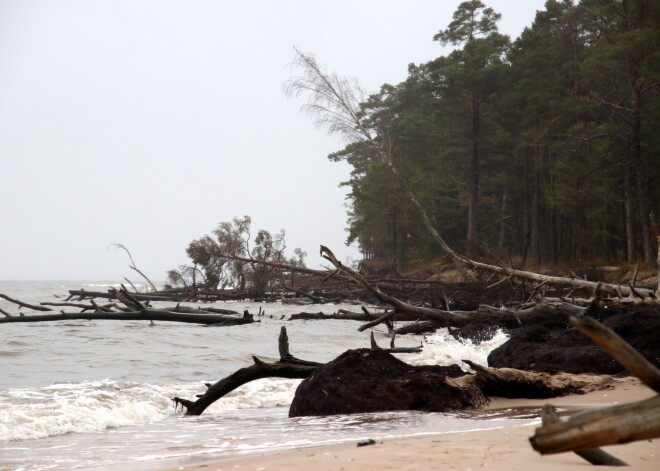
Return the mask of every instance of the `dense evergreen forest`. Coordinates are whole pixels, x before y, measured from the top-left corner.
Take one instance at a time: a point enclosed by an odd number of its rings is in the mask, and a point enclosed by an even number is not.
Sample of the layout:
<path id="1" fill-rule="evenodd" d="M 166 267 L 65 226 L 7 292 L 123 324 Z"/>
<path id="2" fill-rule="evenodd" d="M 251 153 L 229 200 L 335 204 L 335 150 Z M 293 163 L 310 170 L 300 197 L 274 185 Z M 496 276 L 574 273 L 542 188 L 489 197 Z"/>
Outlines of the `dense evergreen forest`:
<path id="1" fill-rule="evenodd" d="M 527 264 L 654 262 L 660 197 L 658 156 L 660 152 L 660 3 L 656 0 L 548 0 L 533 22 L 515 41 L 498 32 L 499 14 L 477 0 L 461 3 L 449 24 L 432 38 L 440 44 L 454 46 L 454 51 L 424 64 L 410 64 L 405 82 L 386 85 L 360 102 L 357 119 L 369 139 L 349 139 L 345 148 L 328 156 L 332 161 L 346 161 L 353 167 L 349 181 L 342 183 L 349 188 L 349 242 L 357 242 L 365 258 L 388 260 L 399 266 L 444 253 L 425 226 L 422 215 L 409 196 L 411 189 L 430 221 L 451 247 L 476 256 L 486 251 Z M 376 156 L 374 143 L 387 150 L 387 163 Z"/>

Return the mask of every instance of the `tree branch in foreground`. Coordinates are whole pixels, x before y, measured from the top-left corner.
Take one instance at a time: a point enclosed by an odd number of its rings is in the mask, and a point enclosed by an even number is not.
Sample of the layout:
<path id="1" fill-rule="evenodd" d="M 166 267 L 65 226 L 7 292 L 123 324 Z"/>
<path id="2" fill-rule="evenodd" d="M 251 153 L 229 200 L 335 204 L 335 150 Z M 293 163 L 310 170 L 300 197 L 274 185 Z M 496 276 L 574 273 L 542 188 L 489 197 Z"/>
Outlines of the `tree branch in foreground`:
<path id="1" fill-rule="evenodd" d="M 530 439 L 533 448 L 542 454 L 550 454 L 571 451 L 582 451 L 604 446 L 660 437 L 660 394 L 656 395 L 648 399 L 628 404 L 622 404 L 585 412 L 571 416 L 567 422 L 550 424 L 537 428 L 534 435 Z M 594 340 L 624 366 L 646 384 L 657 392 L 660 387 L 660 371 L 651 364 L 615 333 L 593 319 L 585 317 L 581 319 L 569 318 L 570 323 Z"/>
<path id="2" fill-rule="evenodd" d="M 618 466 L 628 466 L 626 463 L 603 450 L 599 448 L 594 448 L 581 451 L 576 451 L 575 453 L 590 463 L 595 465 Z M 542 407 L 542 422 L 543 426 L 562 423 L 562 422 L 554 406 L 547 404 Z"/>

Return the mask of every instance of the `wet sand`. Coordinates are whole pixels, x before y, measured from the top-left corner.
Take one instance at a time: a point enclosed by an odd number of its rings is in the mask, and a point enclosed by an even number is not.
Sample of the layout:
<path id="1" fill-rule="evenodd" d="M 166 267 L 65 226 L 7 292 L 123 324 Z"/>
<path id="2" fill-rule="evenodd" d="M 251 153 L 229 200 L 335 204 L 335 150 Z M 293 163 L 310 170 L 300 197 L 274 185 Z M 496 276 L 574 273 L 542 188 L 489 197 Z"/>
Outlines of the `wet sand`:
<path id="1" fill-rule="evenodd" d="M 528 441 L 538 424 L 518 427 L 386 440 L 370 446 L 357 447 L 355 443 L 323 447 L 297 449 L 289 451 L 226 459 L 192 466 L 171 468 L 170 471 L 214 471 L 243 470 L 266 471 L 280 470 L 345 471 L 390 471 L 430 469 L 467 470 L 486 469 L 508 471 L 546 471 L 576 469 L 593 469 L 591 465 L 573 453 L 542 456 L 532 449 Z M 600 405 L 637 401 L 651 396 L 655 393 L 635 379 L 616 379 L 614 389 L 593 392 L 586 394 L 539 400 L 494 398 L 486 409 L 491 410 L 525 407 L 539 407 L 548 402 L 557 406 Z M 632 466 L 626 469 L 657 471 L 660 467 L 660 439 L 603 448 Z"/>

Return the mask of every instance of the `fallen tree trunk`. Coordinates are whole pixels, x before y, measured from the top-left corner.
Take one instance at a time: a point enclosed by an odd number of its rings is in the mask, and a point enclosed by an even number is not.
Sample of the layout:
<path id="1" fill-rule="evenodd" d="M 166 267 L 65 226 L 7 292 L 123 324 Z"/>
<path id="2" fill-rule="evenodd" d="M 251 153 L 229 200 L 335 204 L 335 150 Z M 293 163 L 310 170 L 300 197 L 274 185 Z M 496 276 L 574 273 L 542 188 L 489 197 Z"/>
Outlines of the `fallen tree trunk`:
<path id="1" fill-rule="evenodd" d="M 657 300 L 655 295 L 654 290 L 645 288 L 635 288 L 631 286 L 624 286 L 607 283 L 597 282 L 593 282 L 576 278 L 572 278 L 544 275 L 536 273 L 509 268 L 491 265 L 475 261 L 454 252 L 454 256 L 463 263 L 474 268 L 499 274 L 506 277 L 523 279 L 545 284 L 556 287 L 578 289 L 592 292 L 598 289 L 605 293 L 615 297 L 628 296 L 639 296 L 650 301 Z"/>
<path id="2" fill-rule="evenodd" d="M 186 409 L 186 415 L 191 416 L 201 415 L 211 404 L 242 385 L 255 380 L 269 377 L 290 378 L 306 378 L 315 370 L 319 363 L 302 360 L 293 357 L 289 352 L 289 346 L 286 328 L 282 326 L 278 342 L 280 360 L 273 363 L 266 363 L 253 356 L 254 364 L 239 370 L 212 385 L 208 385 L 207 391 L 194 401 L 176 397 L 172 398 L 176 405 Z"/>
<path id="3" fill-rule="evenodd" d="M 467 360 L 462 360 L 467 364 L 477 373 L 477 383 L 486 395 L 510 398 L 547 398 L 584 393 L 605 388 L 612 382 L 612 377 L 608 376 L 599 377 L 585 381 L 579 376 L 565 373 L 552 375 L 509 368 L 492 368 L 479 365 Z"/>
<path id="4" fill-rule="evenodd" d="M 208 307 L 200 308 L 202 307 L 192 308 L 194 307 L 181 306 L 177 304 L 176 306 L 163 308 L 158 310 L 174 312 L 180 313 L 201 314 L 208 314 L 212 313 L 214 314 L 237 315 L 241 313 L 233 310 L 216 308 Z"/>
<path id="5" fill-rule="evenodd" d="M 50 322 L 68 320 L 140 320 L 190 323 L 221 326 L 241 325 L 255 322 L 253 316 L 246 312 L 240 317 L 235 315 L 220 313 L 204 312 L 184 307 L 177 306 L 173 308 L 184 312 L 176 312 L 149 308 L 142 304 L 134 293 L 129 293 L 123 286 L 120 290 L 110 289 L 108 295 L 122 302 L 129 309 L 115 312 L 104 306 L 97 306 L 92 299 L 90 306 L 72 303 L 64 303 L 64 304 L 82 308 L 83 312 L 75 313 L 62 312 L 55 314 L 23 315 L 17 316 L 7 315 L 0 319 L 0 323 Z M 95 309 L 95 312 L 84 312 L 91 307 Z M 40 310 L 51 310 L 45 307 Z"/>
<path id="6" fill-rule="evenodd" d="M 420 334 L 432 332 L 440 328 L 444 327 L 446 326 L 434 320 L 427 320 L 429 321 L 410 322 L 399 327 L 394 330 L 395 334 L 397 335 L 416 334 Z"/>
<path id="7" fill-rule="evenodd" d="M 363 313 L 356 313 L 344 311 L 331 314 L 325 314 L 321 312 L 313 313 L 304 312 L 292 314 L 288 320 L 322 320 L 331 319 L 346 320 L 367 321 L 372 319 L 372 317 Z"/>
<path id="8" fill-rule="evenodd" d="M 576 454 L 590 463 L 595 465 L 616 466 L 628 466 L 626 463 L 610 454 L 599 448 L 590 449 L 579 451 L 575 451 Z M 542 423 L 544 426 L 549 425 L 562 423 L 562 422 L 553 405 L 547 404 L 542 409 Z"/>
<path id="9" fill-rule="evenodd" d="M 485 307 L 477 311 L 450 311 L 412 305 L 381 291 L 378 287 L 373 285 L 357 272 L 339 262 L 329 248 L 321 245 L 321 255 L 336 267 L 337 271 L 342 273 L 364 288 L 368 292 L 377 299 L 394 307 L 393 313 L 386 314 L 376 321 L 372 321 L 358 330 L 364 330 L 387 320 L 394 314 L 405 314 L 421 319 L 428 319 L 444 327 L 462 327 L 475 321 L 499 318 L 509 315 L 514 317 L 520 324 L 541 322 L 553 318 L 568 318 L 568 316 L 582 316 L 590 308 L 576 306 L 568 302 L 552 303 L 539 303 L 527 309 L 518 311 Z"/>
<path id="10" fill-rule="evenodd" d="M 552 424 L 536 429 L 535 435 L 529 439 L 533 448 L 541 454 L 552 454 L 570 451 L 580 451 L 610 445 L 627 443 L 633 441 L 656 438 L 660 437 L 660 394 L 648 399 L 628 404 L 622 404 L 572 415 L 566 423 Z"/>
<path id="11" fill-rule="evenodd" d="M 101 292 L 81 290 L 69 290 L 69 296 L 67 300 L 74 298 L 81 300 L 98 298 L 105 299 L 117 299 L 115 295 L 111 292 Z M 183 299 L 180 295 L 160 294 L 157 292 L 148 294 L 142 293 L 132 293 L 133 297 L 141 301 L 166 301 L 164 302 Z"/>
<path id="12" fill-rule="evenodd" d="M 46 322 L 78 320 L 118 320 L 133 321 L 140 320 L 174 322 L 224 326 L 239 325 L 255 322 L 251 315 L 240 317 L 230 315 L 218 314 L 193 314 L 164 311 L 152 309 L 146 309 L 141 311 L 119 312 L 95 312 L 67 313 L 12 316 L 0 318 L 0 323 L 17 323 Z"/>

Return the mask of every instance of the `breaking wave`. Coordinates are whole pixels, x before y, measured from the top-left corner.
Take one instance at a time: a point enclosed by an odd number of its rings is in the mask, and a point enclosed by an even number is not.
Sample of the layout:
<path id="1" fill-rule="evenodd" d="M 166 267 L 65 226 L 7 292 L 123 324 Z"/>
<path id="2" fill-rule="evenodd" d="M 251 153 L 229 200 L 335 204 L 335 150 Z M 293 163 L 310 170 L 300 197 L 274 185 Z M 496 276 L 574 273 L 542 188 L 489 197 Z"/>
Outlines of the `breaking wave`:
<path id="1" fill-rule="evenodd" d="M 0 441 L 10 441 L 42 438 L 74 432 L 97 432 L 110 428 L 158 422 L 177 415 L 171 400 L 174 396 L 192 398 L 206 389 L 203 383 L 196 383 L 164 385 L 144 384 L 106 379 L 99 381 L 88 381 L 58 384 L 35 389 L 13 389 L 0 391 Z M 207 413 L 222 412 L 248 408 L 264 408 L 288 405 L 291 401 L 299 380 L 272 380 L 255 381 L 239 388 L 211 406 Z"/>

